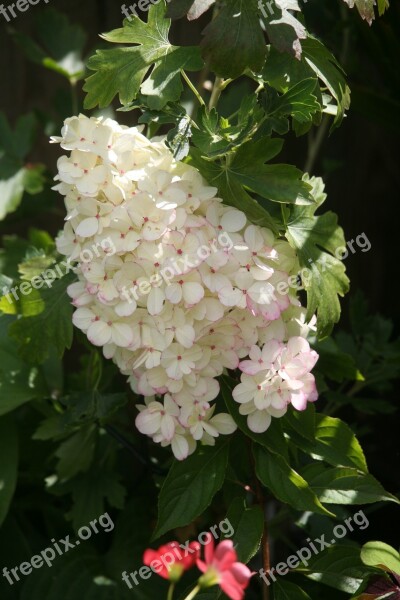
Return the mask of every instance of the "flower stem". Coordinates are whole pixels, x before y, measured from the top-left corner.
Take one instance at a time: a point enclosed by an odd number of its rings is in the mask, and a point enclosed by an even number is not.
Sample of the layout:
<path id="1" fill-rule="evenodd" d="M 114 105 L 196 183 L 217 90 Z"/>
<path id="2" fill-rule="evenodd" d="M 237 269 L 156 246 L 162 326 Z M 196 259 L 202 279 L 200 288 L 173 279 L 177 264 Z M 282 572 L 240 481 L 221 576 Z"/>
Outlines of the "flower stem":
<path id="1" fill-rule="evenodd" d="M 224 81 L 221 77 L 217 76 L 214 83 L 212 92 L 209 104 L 209 110 L 216 107 L 218 103 L 219 99 L 224 88 Z"/>
<path id="2" fill-rule="evenodd" d="M 172 582 L 170 585 L 168 592 L 167 599 L 168 600 L 172 600 L 175 588 L 175 583 Z"/>
<path id="3" fill-rule="evenodd" d="M 183 69 L 181 71 L 182 76 L 191 90 L 193 92 L 200 104 L 200 105 L 205 106 L 205 102 L 196 88 L 192 82 Z"/>
<path id="4" fill-rule="evenodd" d="M 79 101 L 77 91 L 77 81 L 74 79 L 70 79 L 71 91 L 72 110 L 74 115 L 77 115 L 79 111 Z"/>
<path id="5" fill-rule="evenodd" d="M 199 585 L 197 585 L 189 594 L 184 600 L 191 600 L 199 593 L 200 589 L 201 589 Z"/>

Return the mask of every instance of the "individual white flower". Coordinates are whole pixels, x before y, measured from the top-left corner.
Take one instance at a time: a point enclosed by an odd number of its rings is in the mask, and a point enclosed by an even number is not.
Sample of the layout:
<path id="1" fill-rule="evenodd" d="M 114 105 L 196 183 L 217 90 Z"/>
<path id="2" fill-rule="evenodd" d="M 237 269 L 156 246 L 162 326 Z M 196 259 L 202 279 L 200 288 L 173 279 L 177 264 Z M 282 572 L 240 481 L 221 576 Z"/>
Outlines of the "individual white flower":
<path id="1" fill-rule="evenodd" d="M 273 365 L 281 351 L 283 345 L 276 340 L 272 340 L 267 344 L 261 349 L 256 345 L 253 345 L 249 353 L 250 360 L 242 361 L 240 364 L 240 368 L 246 375 L 255 375 L 261 371 L 267 371 L 273 368 Z"/>
<path id="2" fill-rule="evenodd" d="M 153 436 L 157 434 L 161 434 L 163 440 L 170 442 L 174 438 L 177 421 L 176 420 L 180 413 L 179 408 L 173 401 L 171 397 L 167 394 L 164 399 L 164 403 L 154 401 L 145 406 L 139 406 L 140 412 L 136 419 L 136 425 L 139 431 L 147 435 Z"/>
<path id="3" fill-rule="evenodd" d="M 173 379 L 181 379 L 184 375 L 188 375 L 196 368 L 196 364 L 202 357 L 202 351 L 200 347 L 195 345 L 188 349 L 185 348 L 177 343 L 173 343 L 162 353 L 161 363 L 169 377 Z"/>
<path id="4" fill-rule="evenodd" d="M 89 196 L 95 196 L 98 192 L 102 183 L 107 177 L 107 168 L 103 165 L 98 163 L 99 158 L 96 154 L 83 152 L 79 150 L 74 150 L 69 158 L 65 156 L 60 157 L 57 164 L 59 176 L 58 177 L 62 182 L 75 185 L 79 193 Z"/>
<path id="5" fill-rule="evenodd" d="M 73 324 L 86 333 L 90 342 L 97 346 L 103 346 L 111 342 L 117 346 L 123 347 L 127 347 L 133 342 L 133 335 L 132 328 L 127 324 L 120 320 L 112 311 L 100 310 L 96 308 L 89 308 L 83 307 L 76 310 L 73 316 Z"/>

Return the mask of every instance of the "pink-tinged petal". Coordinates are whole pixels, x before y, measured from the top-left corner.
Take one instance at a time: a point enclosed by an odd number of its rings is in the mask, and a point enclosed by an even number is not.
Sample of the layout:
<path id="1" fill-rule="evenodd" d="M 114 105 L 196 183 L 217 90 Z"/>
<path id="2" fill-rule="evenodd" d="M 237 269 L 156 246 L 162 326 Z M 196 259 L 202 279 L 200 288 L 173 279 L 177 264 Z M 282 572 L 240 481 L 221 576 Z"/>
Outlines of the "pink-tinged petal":
<path id="1" fill-rule="evenodd" d="M 74 325 L 80 330 L 87 331 L 93 321 L 94 317 L 94 313 L 90 309 L 84 308 L 79 308 L 74 312 L 72 320 Z"/>
<path id="2" fill-rule="evenodd" d="M 159 552 L 156 551 L 152 549 L 146 549 L 143 555 L 143 564 L 149 566 L 152 561 L 159 559 Z"/>
<path id="3" fill-rule="evenodd" d="M 261 232 L 260 228 L 254 225 L 249 225 L 246 229 L 244 236 L 244 238 L 249 247 L 254 250 L 259 250 L 263 247 L 264 241 Z"/>
<path id="4" fill-rule="evenodd" d="M 310 351 L 310 347 L 308 342 L 302 337 L 291 337 L 288 342 L 287 347 L 290 353 L 294 356 L 300 353 L 305 353 Z"/>
<path id="5" fill-rule="evenodd" d="M 258 373 L 265 368 L 262 364 L 257 363 L 250 360 L 246 360 L 239 363 L 239 367 L 242 372 L 248 375 L 254 375 Z"/>
<path id="6" fill-rule="evenodd" d="M 244 591 L 242 587 L 236 580 L 234 576 L 228 571 L 222 574 L 221 579 L 219 584 L 223 592 L 232 600 L 243 600 L 244 596 Z"/>
<path id="7" fill-rule="evenodd" d="M 231 233 L 237 232 L 244 228 L 246 224 L 247 220 L 246 215 L 242 212 L 235 209 L 231 209 L 226 212 L 222 217 L 220 223 L 224 231 Z"/>
<path id="8" fill-rule="evenodd" d="M 209 565 L 212 563 L 214 555 L 215 542 L 213 537 L 211 533 L 207 533 L 206 537 L 206 541 L 204 545 L 204 552 L 205 562 Z"/>
<path id="9" fill-rule="evenodd" d="M 181 301 L 182 297 L 182 287 L 177 283 L 173 283 L 166 287 L 165 292 L 166 298 L 173 304 L 177 304 Z"/>
<path id="10" fill-rule="evenodd" d="M 96 217 L 92 217 L 83 220 L 77 227 L 75 231 L 77 235 L 85 238 L 94 236 L 98 232 L 99 226 L 99 221 Z"/>
<path id="11" fill-rule="evenodd" d="M 176 458 L 181 461 L 186 459 L 189 454 L 189 445 L 187 441 L 184 437 L 179 435 L 174 435 L 176 436 L 172 439 L 171 446 L 173 453 Z"/>
<path id="12" fill-rule="evenodd" d="M 209 569 L 208 564 L 207 564 L 203 561 L 199 559 L 196 560 L 196 565 L 199 570 L 203 573 L 204 573 Z"/>
<path id="13" fill-rule="evenodd" d="M 232 395 L 235 401 L 242 404 L 251 401 L 254 397 L 255 390 L 242 383 L 237 386 L 233 389 Z"/>
<path id="14" fill-rule="evenodd" d="M 112 338 L 112 334 L 111 327 L 107 324 L 99 320 L 91 324 L 88 330 L 87 335 L 90 342 L 97 346 L 103 346 L 109 343 Z"/>
<path id="15" fill-rule="evenodd" d="M 230 369 L 230 370 L 234 370 L 239 367 L 239 358 L 236 352 L 232 350 L 230 351 L 224 351 L 222 358 L 223 364 L 224 367 Z"/>
<path id="16" fill-rule="evenodd" d="M 272 364 L 276 359 L 282 349 L 282 344 L 277 340 L 273 339 L 265 344 L 262 350 L 262 358 L 264 362 L 268 364 Z"/>
<path id="17" fill-rule="evenodd" d="M 285 380 L 294 379 L 300 378 L 307 370 L 303 363 L 301 362 L 300 358 L 294 358 L 290 362 L 284 363 L 279 371 L 279 375 Z"/>
<path id="18" fill-rule="evenodd" d="M 319 357 L 318 353 L 312 350 L 312 351 L 306 353 L 299 356 L 298 355 L 298 360 L 302 363 L 304 367 L 307 371 L 311 371 L 317 362 L 319 358 Z"/>
<path id="19" fill-rule="evenodd" d="M 195 331 L 192 326 L 188 325 L 183 325 L 176 329 L 175 335 L 177 340 L 183 347 L 188 348 L 192 347 L 196 336 Z"/>
<path id="20" fill-rule="evenodd" d="M 237 428 L 237 426 L 230 414 L 224 413 L 220 413 L 214 416 L 213 416 L 210 422 L 217 430 L 220 433 L 224 435 L 229 435 L 235 432 Z"/>
<path id="21" fill-rule="evenodd" d="M 264 411 L 256 411 L 247 417 L 247 422 L 249 429 L 255 433 L 264 433 L 269 427 L 271 423 L 271 415 Z"/>
<path id="22" fill-rule="evenodd" d="M 149 312 L 152 316 L 160 314 L 162 311 L 165 298 L 164 291 L 159 288 L 152 288 L 149 295 L 147 302 L 147 307 Z"/>
<path id="23" fill-rule="evenodd" d="M 188 305 L 192 306 L 200 302 L 204 297 L 205 292 L 203 287 L 199 283 L 193 282 L 188 282 L 183 284 L 182 289 L 183 287 L 183 297 L 185 301 Z"/>
<path id="24" fill-rule="evenodd" d="M 234 288 L 230 285 L 225 287 L 218 290 L 218 295 L 219 299 L 224 306 L 232 307 L 237 305 L 240 301 L 243 295 L 241 290 Z"/>
<path id="25" fill-rule="evenodd" d="M 137 415 L 135 422 L 137 429 L 142 433 L 146 435 L 153 435 L 159 430 L 161 423 L 161 414 L 158 412 L 150 412 L 146 410 Z"/>
<path id="26" fill-rule="evenodd" d="M 237 560 L 237 554 L 234 548 L 232 540 L 224 540 L 215 548 L 213 563 L 219 571 L 224 571 L 230 568 Z"/>
<path id="27" fill-rule="evenodd" d="M 112 339 L 114 344 L 120 347 L 125 348 L 129 346 L 133 341 L 133 333 L 131 328 L 129 325 L 122 323 L 114 323 L 111 328 L 112 330 Z"/>
<path id="28" fill-rule="evenodd" d="M 250 578 L 253 576 L 253 572 L 244 564 L 237 561 L 231 568 L 230 570 L 232 574 L 235 578 L 237 582 L 243 586 L 247 586 Z"/>
<path id="29" fill-rule="evenodd" d="M 258 345 L 253 345 L 250 350 L 249 355 L 251 361 L 255 361 L 256 362 L 260 360 L 262 356 L 261 350 Z"/>
<path id="30" fill-rule="evenodd" d="M 168 415 L 164 415 L 161 420 L 161 432 L 163 436 L 167 441 L 171 441 L 175 433 L 175 422 L 172 416 Z"/>
<path id="31" fill-rule="evenodd" d="M 291 403 L 297 410 L 302 411 L 306 409 L 307 407 L 307 397 L 304 393 L 300 392 L 298 393 L 293 393 L 291 396 Z"/>

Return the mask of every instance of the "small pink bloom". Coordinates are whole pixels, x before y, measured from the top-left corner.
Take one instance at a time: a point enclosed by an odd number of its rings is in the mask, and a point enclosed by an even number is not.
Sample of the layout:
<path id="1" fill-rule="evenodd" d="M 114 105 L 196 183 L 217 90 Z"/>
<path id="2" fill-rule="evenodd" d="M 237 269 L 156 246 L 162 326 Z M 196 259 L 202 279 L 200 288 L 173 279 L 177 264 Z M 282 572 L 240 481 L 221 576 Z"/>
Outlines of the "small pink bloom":
<path id="1" fill-rule="evenodd" d="M 232 540 L 224 540 L 215 547 L 214 540 L 211 534 L 208 534 L 208 539 L 205 545 L 205 560 L 197 559 L 197 566 L 204 574 L 200 580 L 201 585 L 203 582 L 204 587 L 210 586 L 218 584 L 224 593 L 232 600 L 243 600 L 244 596 L 244 590 L 249 586 L 249 581 L 253 574 L 244 563 L 238 562 L 237 554 L 234 548 Z"/>
<path id="2" fill-rule="evenodd" d="M 189 551 L 181 547 L 178 542 L 174 541 L 161 546 L 156 550 L 152 549 L 148 549 L 144 552 L 143 559 L 143 563 L 151 568 L 159 575 L 165 579 L 176 582 L 180 579 L 184 571 L 188 570 L 194 566 L 200 555 L 200 544 L 197 542 L 191 542 L 188 547 Z"/>

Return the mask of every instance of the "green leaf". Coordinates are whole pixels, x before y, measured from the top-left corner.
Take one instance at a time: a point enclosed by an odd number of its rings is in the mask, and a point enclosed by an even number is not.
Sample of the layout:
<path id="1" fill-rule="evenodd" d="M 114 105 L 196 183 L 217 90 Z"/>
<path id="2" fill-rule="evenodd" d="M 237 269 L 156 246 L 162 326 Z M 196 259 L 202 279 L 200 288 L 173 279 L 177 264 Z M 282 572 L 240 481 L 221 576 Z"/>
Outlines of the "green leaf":
<path id="1" fill-rule="evenodd" d="M 303 59 L 319 77 L 321 79 L 337 102 L 338 107 L 338 111 L 332 128 L 338 127 L 342 121 L 346 111 L 350 106 L 350 89 L 346 82 L 345 75 L 340 65 L 336 59 L 322 43 L 312 36 L 308 36 L 302 43 L 303 55 Z"/>
<path id="2" fill-rule="evenodd" d="M 382 16 L 389 7 L 389 0 L 377 0 L 379 16 Z"/>
<path id="3" fill-rule="evenodd" d="M 383 501 L 390 501 L 400 504 L 400 501 L 393 495 L 385 491 L 381 484 L 371 474 L 361 473 L 356 469 L 348 468 L 327 468 L 320 464 L 311 464 L 302 471 L 302 474 L 318 497 L 321 502 L 330 504 L 357 505 L 368 504 Z"/>
<path id="4" fill-rule="evenodd" d="M 280 92 L 287 93 L 291 87 L 297 85 L 306 79 L 318 77 L 320 81 L 320 88 L 314 91 L 321 106 L 323 102 L 323 94 L 329 93 L 337 104 L 337 113 L 332 128 L 339 126 L 344 116 L 345 112 L 350 107 L 350 90 L 347 84 L 345 75 L 337 60 L 321 42 L 310 36 L 302 42 L 302 55 L 300 61 L 286 53 L 278 52 L 273 46 L 269 50 L 265 66 L 260 76 L 262 80 Z"/>
<path id="5" fill-rule="evenodd" d="M 230 2 L 224 3 L 216 16 L 206 28 L 203 33 L 205 37 L 202 43 L 202 47 L 205 55 L 210 62 L 211 69 L 219 76 L 229 78 L 237 78 L 248 68 L 254 71 L 261 71 L 266 55 L 266 49 L 258 12 L 258 0 L 231 0 Z"/>
<path id="6" fill-rule="evenodd" d="M 400 574 L 400 556 L 399 552 L 389 545 L 383 542 L 377 541 L 369 541 L 361 548 L 361 560 L 366 565 L 379 568 L 387 571 L 391 571 L 397 574 Z"/>
<path id="7" fill-rule="evenodd" d="M 44 165 L 25 165 L 24 160 L 31 150 L 36 135 L 36 119 L 32 113 L 19 117 L 13 132 L 3 113 L 0 113 L 0 220 L 4 219 L 6 215 L 16 210 L 20 204 L 25 191 L 32 195 L 42 191 L 44 183 L 43 173 Z"/>
<path id="8" fill-rule="evenodd" d="M 128 600 L 133 594 L 122 581 L 120 576 L 114 579 L 110 577 L 104 564 L 103 558 L 90 543 L 86 542 L 55 560 L 51 569 L 44 568 L 36 569 L 30 576 L 26 578 L 19 596 L 20 600 L 57 600 L 61 598 L 71 600 L 75 597 L 86 600 Z M 149 596 L 143 595 L 140 589 L 135 595 L 135 600 L 150 600 Z M 108 533 L 104 532 L 101 537 L 107 538 Z"/>
<path id="9" fill-rule="evenodd" d="M 310 560 L 310 564 L 304 569 L 298 569 L 305 573 L 309 578 L 320 583 L 350 594 L 355 594 L 364 580 L 375 571 L 365 566 L 360 559 L 360 549 L 356 546 L 340 546 L 336 545 L 329 548 Z"/>
<path id="10" fill-rule="evenodd" d="M 179 161 L 183 160 L 189 154 L 190 148 L 190 144 L 189 140 L 192 135 L 191 123 L 191 119 L 187 114 L 181 119 L 179 120 L 175 127 L 168 132 L 167 139 L 167 143 L 173 154 L 175 159 Z"/>
<path id="11" fill-rule="evenodd" d="M 234 177 L 226 170 L 216 163 L 207 162 L 201 156 L 200 151 L 195 148 L 191 148 L 190 154 L 191 162 L 201 173 L 208 181 L 209 184 L 217 187 L 220 195 L 226 204 L 234 207 L 245 212 L 249 220 L 257 225 L 269 228 L 277 234 L 278 228 L 276 221 L 260 203 L 252 197 Z"/>
<path id="12" fill-rule="evenodd" d="M 58 448 L 55 454 L 58 459 L 56 470 L 61 480 L 66 480 L 70 479 L 81 472 L 86 472 L 89 468 L 92 462 L 94 455 L 96 440 L 95 432 L 96 432 L 95 426 L 81 428 L 81 429 L 62 443 Z"/>
<path id="13" fill-rule="evenodd" d="M 35 277 L 40 275 L 49 267 L 56 262 L 54 257 L 46 255 L 45 251 L 38 251 L 33 253 L 25 260 L 17 266 L 22 280 L 31 281 Z"/>
<path id="14" fill-rule="evenodd" d="M 193 143 L 209 158 L 216 158 L 227 154 L 247 141 L 251 135 L 257 130 L 259 122 L 263 114 L 262 110 L 257 103 L 257 96 L 249 96 L 244 99 L 239 110 L 237 124 L 233 125 L 229 119 L 221 118 L 215 109 L 209 111 L 203 107 L 199 112 L 197 120 L 198 129 L 193 129 Z"/>
<path id="15" fill-rule="evenodd" d="M 119 408 L 127 403 L 127 397 L 125 393 L 103 394 L 96 390 L 90 392 L 78 392 L 62 398 L 59 400 L 66 408 L 65 412 L 61 417 L 62 422 L 65 427 L 80 423 L 98 421 L 102 423 L 108 420 Z"/>
<path id="16" fill-rule="evenodd" d="M 137 16 L 132 16 L 131 20 L 125 20 L 123 27 L 102 36 L 107 42 L 137 45 L 107 50 L 98 50 L 96 54 L 89 59 L 88 68 L 96 72 L 87 79 L 84 89 L 88 94 L 85 101 L 85 108 L 92 108 L 96 106 L 107 107 L 118 93 L 121 104 L 126 105 L 138 96 L 140 90 L 147 98 L 147 103 L 150 109 L 160 109 L 169 102 L 178 100 L 182 92 L 181 70 L 200 70 L 203 64 L 198 47 L 178 47 L 170 44 L 168 38 L 170 20 L 165 18 L 165 2 L 163 0 L 150 8 L 147 24 Z M 153 66 L 150 75 L 146 78 L 149 68 Z"/>
<path id="17" fill-rule="evenodd" d="M 8 337 L 8 329 L 15 319 L 11 317 L 0 317 L 0 416 L 4 415 L 12 411 L 33 399 L 46 394 L 39 386 L 37 369 L 31 367 L 24 363 L 18 355 L 14 342 Z"/>
<path id="18" fill-rule="evenodd" d="M 24 177 L 24 188 L 27 193 L 31 195 L 35 195 L 40 193 L 43 191 L 46 180 L 44 174 L 45 170 L 45 166 L 41 164 L 35 165 L 30 165 L 25 168 Z"/>
<path id="19" fill-rule="evenodd" d="M 183 462 L 174 462 L 163 484 L 159 498 L 159 510 L 158 523 L 153 538 L 158 538 L 171 529 L 186 525 L 191 522 L 203 512 L 210 504 L 215 494 L 221 487 L 223 483 L 227 466 L 229 447 L 229 440 L 225 440 L 213 447 L 202 447 Z"/>
<path id="20" fill-rule="evenodd" d="M 315 443 L 313 444 L 305 439 L 298 435 L 292 437 L 295 444 L 305 452 L 309 454 L 316 460 L 322 460 L 334 466 L 339 466 L 355 468 L 364 473 L 368 473 L 368 469 L 363 451 L 356 437 L 348 425 L 339 419 L 334 418 L 320 414 L 316 414 L 316 426 Z"/>
<path id="21" fill-rule="evenodd" d="M 312 120 L 313 116 L 316 112 L 321 112 L 321 105 L 318 101 L 314 93 L 317 85 L 317 78 L 308 78 L 295 84 L 291 87 L 281 96 L 277 98 L 274 104 L 270 108 L 269 115 L 290 115 L 302 124 Z"/>
<path id="22" fill-rule="evenodd" d="M 73 506 L 71 511 L 68 516 L 72 518 L 74 528 L 76 531 L 80 527 L 88 524 L 92 519 L 97 518 L 105 512 L 105 503 L 107 501 L 112 506 L 119 509 L 123 509 L 126 491 L 119 481 L 119 475 L 114 472 L 110 472 L 103 469 L 99 469 L 97 464 L 87 472 L 79 475 L 67 482 L 65 489 L 71 491 L 73 500 Z"/>
<path id="23" fill-rule="evenodd" d="M 75 277 L 70 273 L 59 280 L 54 281 L 52 287 L 42 291 L 42 298 L 45 303 L 45 309 L 39 315 L 19 318 L 10 326 L 10 335 L 18 343 L 20 356 L 27 362 L 38 364 L 44 362 L 52 347 L 56 348 L 58 356 L 62 356 L 66 347 L 70 348 L 72 344 L 73 334 L 72 317 L 73 309 L 65 290 Z"/>
<path id="24" fill-rule="evenodd" d="M 234 531 L 232 539 L 234 543 L 238 556 L 239 561 L 246 564 L 255 556 L 259 549 L 264 529 L 264 517 L 262 509 L 258 506 L 247 508 L 243 499 L 237 497 L 229 507 L 227 514 L 227 518 L 231 524 Z"/>
<path id="25" fill-rule="evenodd" d="M 291 246 L 296 250 L 302 269 L 307 269 L 302 277 L 304 286 L 307 292 L 307 318 L 310 319 L 316 312 L 319 337 L 326 337 L 330 332 L 334 324 L 338 322 L 340 315 L 340 304 L 338 296 L 343 296 L 349 290 L 349 281 L 345 273 L 345 266 L 335 255 L 338 249 L 346 246 L 343 231 L 338 225 L 336 215 L 331 211 L 315 217 L 315 210 L 322 204 L 326 197 L 323 193 L 323 184 L 319 178 L 313 178 L 309 181 L 313 186 L 313 192 L 316 202 L 313 206 L 293 206 L 287 226 L 286 236 Z"/>
<path id="26" fill-rule="evenodd" d="M 66 16 L 54 9 L 50 8 L 37 15 L 36 31 L 40 44 L 36 43 L 32 38 L 18 31 L 13 33 L 13 38 L 25 53 L 28 59 L 49 69 L 56 72 L 71 81 L 77 81 L 83 77 L 85 68 L 82 56 L 87 37 L 83 29 L 78 25 L 72 24 Z"/>
<path id="27" fill-rule="evenodd" d="M 335 342 L 332 338 L 327 338 L 321 342 L 315 347 L 319 355 L 318 366 L 318 371 L 330 379 L 337 382 L 341 383 L 346 380 L 351 381 L 363 381 L 363 377 L 357 368 L 354 358 L 350 355 L 341 351 Z"/>
<path id="28" fill-rule="evenodd" d="M 275 583 L 273 584 L 274 600 L 311 600 L 310 596 L 303 590 L 298 586 L 290 582 L 288 582 L 282 579 L 277 579 Z"/>
<path id="29" fill-rule="evenodd" d="M 239 413 L 239 406 L 232 397 L 232 390 L 238 384 L 234 380 L 224 375 L 221 379 L 221 391 L 224 401 L 229 412 L 241 431 L 249 438 L 268 449 L 269 451 L 277 453 L 288 459 L 288 445 L 285 439 L 281 426 L 280 419 L 273 419 L 271 425 L 265 433 L 259 434 L 252 432 L 247 425 L 247 418 Z"/>
<path id="30" fill-rule="evenodd" d="M 310 194 L 311 186 L 303 180 L 301 171 L 291 165 L 279 164 L 266 164 L 281 148 L 281 140 L 277 141 L 270 138 L 263 138 L 256 142 L 252 141 L 241 146 L 234 155 L 230 163 L 218 165 L 214 163 L 200 164 L 208 174 L 208 181 L 211 185 L 215 185 L 223 190 L 229 190 L 234 187 L 242 186 L 266 199 L 277 202 L 309 204 L 315 202 Z M 241 206 L 247 214 L 246 206 Z"/>
<path id="31" fill-rule="evenodd" d="M 0 419 L 0 455 L 2 459 L 0 462 L 0 526 L 6 518 L 16 486 L 18 469 L 18 440 L 16 427 L 12 418 L 8 417 Z"/>
<path id="32" fill-rule="evenodd" d="M 292 11 L 300 11 L 298 1 L 276 0 L 274 3 L 268 2 L 264 2 L 261 12 L 268 36 L 272 45 L 276 47 L 281 52 L 289 52 L 295 56 L 298 61 L 301 57 L 302 49 L 302 42 L 299 40 L 304 40 L 307 35 L 306 27 L 294 16 Z"/>
<path id="33" fill-rule="evenodd" d="M 13 175 L 7 179 L 0 178 L 0 220 L 3 220 L 7 214 L 14 212 L 20 204 L 24 193 L 24 187 L 25 169 L 20 169 Z"/>
<path id="34" fill-rule="evenodd" d="M 4 152 L 8 156 L 21 161 L 26 158 L 32 148 L 35 138 L 37 122 L 33 113 L 29 113 L 20 117 L 17 121 L 13 132 L 4 114 L 0 112 L 0 147 Z M 22 167 L 22 162 L 20 164 Z"/>
<path id="35" fill-rule="evenodd" d="M 295 431 L 307 440 L 314 442 L 315 438 L 315 429 L 316 425 L 315 420 L 315 409 L 314 405 L 309 403 L 306 409 L 302 411 L 295 410 L 293 407 L 289 407 L 287 412 L 282 419 L 282 423 L 286 431 L 286 426 Z"/>
<path id="36" fill-rule="evenodd" d="M 335 515 L 323 507 L 316 495 L 308 484 L 305 479 L 290 467 L 284 458 L 269 451 L 265 448 L 258 446 L 254 446 L 253 450 L 256 463 L 256 472 L 259 479 L 270 491 L 277 499 L 300 511 L 310 511 L 316 513 L 331 516 Z"/>

